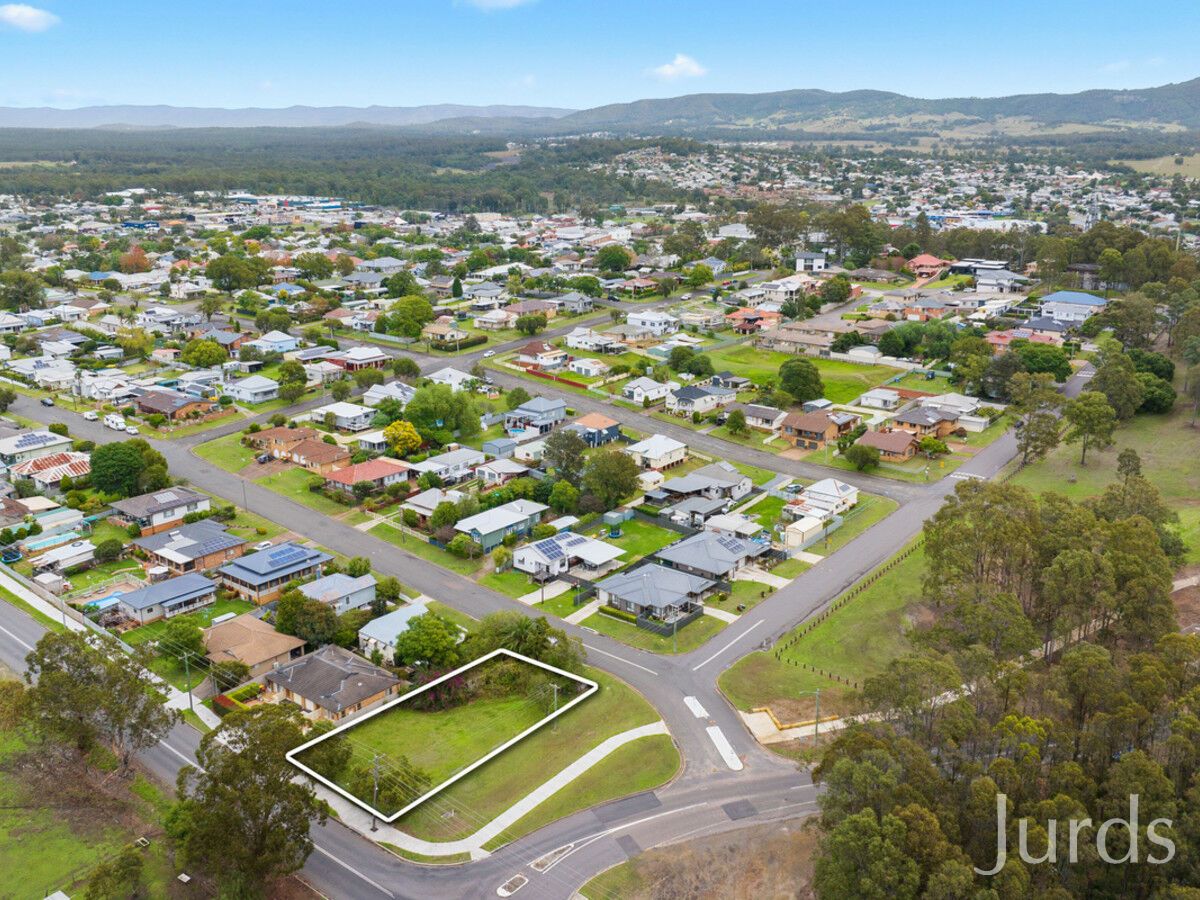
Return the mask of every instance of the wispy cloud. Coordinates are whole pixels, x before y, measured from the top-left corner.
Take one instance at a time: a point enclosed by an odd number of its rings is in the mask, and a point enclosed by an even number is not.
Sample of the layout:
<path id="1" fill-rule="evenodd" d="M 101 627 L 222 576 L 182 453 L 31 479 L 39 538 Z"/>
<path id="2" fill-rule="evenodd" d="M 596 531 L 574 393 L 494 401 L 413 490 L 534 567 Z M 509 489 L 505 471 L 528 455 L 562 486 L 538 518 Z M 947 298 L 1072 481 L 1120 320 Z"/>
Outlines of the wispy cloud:
<path id="1" fill-rule="evenodd" d="M 666 63 L 651 70 L 654 75 L 663 80 L 675 80 L 683 78 L 691 78 L 703 76 L 708 70 L 692 57 L 679 52 L 670 63 Z"/>
<path id="2" fill-rule="evenodd" d="M 482 10 L 489 11 L 506 10 L 529 4 L 537 0 L 462 0 L 462 2 Z"/>
<path id="3" fill-rule="evenodd" d="M 1109 62 L 1101 67 L 1101 71 L 1108 73 L 1116 73 L 1126 71 L 1131 68 L 1131 62 L 1127 59 L 1121 59 Z"/>
<path id="4" fill-rule="evenodd" d="M 46 10 L 25 4 L 2 4 L 0 8 L 0 23 L 25 32 L 42 32 L 56 25 L 61 21 L 58 16 Z"/>

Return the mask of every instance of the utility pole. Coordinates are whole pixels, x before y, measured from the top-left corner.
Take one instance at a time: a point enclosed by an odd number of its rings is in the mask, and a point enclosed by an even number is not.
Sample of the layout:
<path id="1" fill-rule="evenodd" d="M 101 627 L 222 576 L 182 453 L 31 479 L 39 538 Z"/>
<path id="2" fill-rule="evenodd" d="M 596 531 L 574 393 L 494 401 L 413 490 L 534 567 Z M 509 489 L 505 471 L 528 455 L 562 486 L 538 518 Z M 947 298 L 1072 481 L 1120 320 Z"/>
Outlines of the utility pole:
<path id="1" fill-rule="evenodd" d="M 185 682 L 187 686 L 187 693 L 189 704 L 189 711 L 194 713 L 194 700 L 191 688 L 189 658 L 192 651 L 184 651 L 183 656 L 183 660 L 185 667 Z"/>
<path id="2" fill-rule="evenodd" d="M 820 690 L 819 688 L 815 690 L 815 744 L 819 747 L 820 708 L 819 703 Z"/>
<path id="3" fill-rule="evenodd" d="M 376 809 L 378 800 L 379 774 L 379 762 L 380 754 L 375 752 L 372 763 L 373 795 L 372 804 L 371 831 L 376 832 L 378 828 L 374 810 Z"/>

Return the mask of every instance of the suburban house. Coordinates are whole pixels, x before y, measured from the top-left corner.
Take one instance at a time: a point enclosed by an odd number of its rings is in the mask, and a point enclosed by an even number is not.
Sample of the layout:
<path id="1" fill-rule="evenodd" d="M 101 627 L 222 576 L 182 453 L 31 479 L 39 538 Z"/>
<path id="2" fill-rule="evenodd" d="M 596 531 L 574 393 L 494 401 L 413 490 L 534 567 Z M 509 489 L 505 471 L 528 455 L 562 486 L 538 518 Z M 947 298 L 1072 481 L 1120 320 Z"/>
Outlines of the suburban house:
<path id="1" fill-rule="evenodd" d="M 818 410 L 811 412 L 791 412 L 782 420 L 781 435 L 791 446 L 806 449 L 820 449 L 856 428 L 861 421 L 861 417 L 852 413 Z"/>
<path id="2" fill-rule="evenodd" d="M 524 499 L 518 499 L 460 520 L 454 527 L 456 531 L 466 534 L 485 551 L 489 551 L 501 544 L 509 533 L 521 535 L 528 534 L 540 522 L 542 514 L 549 508 L 545 505 Z"/>
<path id="3" fill-rule="evenodd" d="M 727 461 L 721 460 L 705 466 L 685 475 L 665 481 L 659 489 L 666 493 L 677 496 L 701 496 L 711 499 L 738 500 L 750 493 L 753 488 L 752 480 Z"/>
<path id="4" fill-rule="evenodd" d="M 225 393 L 237 402 L 255 404 L 277 399 L 279 395 L 279 383 L 270 378 L 259 375 L 252 375 L 230 384 L 225 389 Z"/>
<path id="5" fill-rule="evenodd" d="M 398 637 L 408 630 L 409 624 L 412 620 L 428 612 L 428 607 L 422 603 L 412 603 L 367 622 L 358 632 L 358 645 L 363 654 L 370 657 L 377 651 L 382 654 L 383 659 L 389 662 L 394 658 Z"/>
<path id="6" fill-rule="evenodd" d="M 214 410 L 217 406 L 211 401 L 173 390 L 159 389 L 146 392 L 136 398 L 135 405 L 140 413 L 145 415 L 162 414 L 167 420 L 174 421 L 204 415 Z"/>
<path id="7" fill-rule="evenodd" d="M 688 385 L 674 390 L 667 394 L 665 408 L 674 415 L 685 416 L 698 414 L 702 415 L 733 402 L 736 398 L 736 392 L 726 388 L 707 386 Z"/>
<path id="8" fill-rule="evenodd" d="M 556 304 L 548 300 L 529 299 L 515 302 L 508 305 L 504 310 L 518 316 L 529 315 L 544 315 L 547 320 L 555 318 L 558 314 L 558 308 Z"/>
<path id="9" fill-rule="evenodd" d="M 268 453 L 272 458 L 287 460 L 292 449 L 303 441 L 320 439 L 320 432 L 312 428 L 279 426 L 261 430 L 255 433 L 246 435 L 245 440 L 250 446 Z"/>
<path id="10" fill-rule="evenodd" d="M 653 403 L 663 399 L 667 396 L 671 389 L 670 384 L 657 382 L 645 375 L 629 380 L 622 388 L 622 396 L 626 399 L 638 404 L 643 404 L 647 401 Z"/>
<path id="11" fill-rule="evenodd" d="M 578 418 L 563 429 L 576 432 L 590 448 L 604 445 L 620 438 L 620 426 L 617 421 L 599 413 L 588 413 Z"/>
<path id="12" fill-rule="evenodd" d="M 370 573 L 355 577 L 342 573 L 332 573 L 301 585 L 299 589 L 307 598 L 319 601 L 329 606 L 338 614 L 369 605 L 375 601 L 377 580 Z"/>
<path id="13" fill-rule="evenodd" d="M 242 555 L 246 543 L 244 539 L 228 532 L 222 525 L 209 518 L 188 524 L 181 524 L 174 528 L 134 539 L 133 545 L 144 551 L 151 566 L 163 566 L 176 575 L 210 570 Z"/>
<path id="14" fill-rule="evenodd" d="M 604 579 L 596 584 L 598 599 L 605 605 L 643 617 L 669 623 L 703 607 L 704 598 L 713 592 L 717 584 L 710 579 L 648 562 L 628 572 L 617 573 Z"/>
<path id="15" fill-rule="evenodd" d="M 565 350 L 553 346 L 543 341 L 531 341 L 517 351 L 516 364 L 548 370 L 560 368 L 566 363 L 568 356 Z"/>
<path id="16" fill-rule="evenodd" d="M 302 655 L 305 644 L 303 639 L 278 632 L 274 627 L 251 614 L 246 613 L 204 629 L 206 656 L 210 663 L 240 662 L 249 668 L 249 678 L 255 679 Z"/>
<path id="17" fill-rule="evenodd" d="M 475 467 L 486 461 L 486 455 L 469 447 L 462 447 L 411 465 L 418 474 L 431 472 L 439 477 L 443 483 L 453 483 L 470 478 Z"/>
<path id="18" fill-rule="evenodd" d="M 891 462 L 902 462 L 912 459 L 915 455 L 919 439 L 912 433 L 907 431 L 867 431 L 855 443 L 860 445 L 874 448 L 879 450 L 881 460 Z"/>
<path id="19" fill-rule="evenodd" d="M 325 421 L 328 416 L 332 416 L 333 425 L 339 430 L 354 432 L 366 430 L 370 428 L 376 412 L 369 407 L 343 401 L 326 405 L 315 410 L 311 414 L 311 420 L 316 421 Z"/>
<path id="20" fill-rule="evenodd" d="M 858 488 L 833 478 L 824 478 L 804 488 L 799 495 L 784 508 L 785 514 L 793 519 L 807 515 L 822 518 L 843 513 L 857 504 L 859 495 Z"/>
<path id="21" fill-rule="evenodd" d="M 902 396 L 895 390 L 884 388 L 874 388 L 864 393 L 856 400 L 854 405 L 864 407 L 889 411 L 899 408 L 904 402 Z"/>
<path id="22" fill-rule="evenodd" d="M 117 524 L 123 527 L 137 525 L 143 535 L 150 535 L 170 528 L 181 523 L 187 514 L 210 511 L 211 501 L 209 496 L 187 487 L 177 486 L 112 502 L 111 507 L 115 514 L 111 518 Z"/>
<path id="23" fill-rule="evenodd" d="M 402 682 L 386 671 L 335 644 L 329 644 L 310 654 L 266 673 L 263 677 L 267 698 L 275 702 L 286 701 L 296 704 L 311 718 L 336 721 L 395 695 Z"/>
<path id="24" fill-rule="evenodd" d="M 544 434 L 550 431 L 566 419 L 566 403 L 562 400 L 536 396 L 505 414 L 504 425 L 506 431 L 511 437 L 518 438 Z"/>
<path id="25" fill-rule="evenodd" d="M 1106 302 L 1103 298 L 1077 291 L 1059 290 L 1041 297 L 1040 315 L 1051 318 L 1054 322 L 1075 324 L 1082 323 L 1091 316 L 1104 310 Z"/>
<path id="26" fill-rule="evenodd" d="M 388 398 L 399 401 L 405 407 L 417 390 L 414 386 L 401 381 L 392 381 L 369 387 L 362 396 L 362 401 L 366 406 L 375 407 Z"/>
<path id="27" fill-rule="evenodd" d="M 119 596 L 117 607 L 122 615 L 141 624 L 186 613 L 215 602 L 217 584 L 199 573 L 190 573 L 153 584 Z"/>
<path id="28" fill-rule="evenodd" d="M 285 542 L 267 549 L 246 555 L 225 565 L 218 570 L 218 575 L 226 588 L 260 605 L 276 599 L 288 583 L 320 575 L 324 564 L 332 558 L 326 553 L 290 542 Z"/>
<path id="29" fill-rule="evenodd" d="M 401 510 L 411 510 L 417 515 L 419 525 L 424 526 L 437 506 L 444 502 L 456 503 L 463 499 L 466 495 L 459 491 L 453 490 L 443 490 L 439 488 L 430 488 L 409 498 L 402 506 Z"/>
<path id="30" fill-rule="evenodd" d="M 669 333 L 673 333 L 678 330 L 679 320 L 675 317 L 659 310 L 640 310 L 629 313 L 626 318 L 626 324 L 647 331 L 653 336 L 660 337 Z"/>
<path id="31" fill-rule="evenodd" d="M 446 367 L 433 373 L 428 376 L 431 383 L 448 385 L 454 392 L 471 389 L 478 380 L 474 376 L 451 367 Z"/>
<path id="32" fill-rule="evenodd" d="M 714 580 L 727 580 L 737 571 L 747 566 L 769 550 L 770 545 L 718 535 L 710 531 L 704 531 L 667 546 L 653 555 L 664 566 Z"/>
<path id="33" fill-rule="evenodd" d="M 949 265 L 950 261 L 944 260 L 927 253 L 923 253 L 909 259 L 906 266 L 918 279 L 933 278 Z"/>
<path id="34" fill-rule="evenodd" d="M 795 299 L 803 294 L 818 282 L 810 275 L 798 273 L 774 280 L 761 282 L 758 287 L 762 289 L 765 301 L 771 303 L 782 304 Z"/>
<path id="35" fill-rule="evenodd" d="M 795 268 L 797 272 L 802 272 L 813 273 L 825 271 L 827 267 L 827 262 L 825 254 L 821 252 L 801 252 L 796 254 L 795 263 Z"/>
<path id="36" fill-rule="evenodd" d="M 63 478 L 77 479 L 88 475 L 91 471 L 90 454 L 72 451 L 65 451 L 38 457 L 13 466 L 10 471 L 10 481 L 17 479 L 28 479 L 39 491 L 53 491 L 57 489 Z"/>
<path id="37" fill-rule="evenodd" d="M 568 531 L 517 548 L 513 553 L 513 566 L 516 570 L 528 573 L 538 580 L 544 580 L 567 572 L 576 565 L 581 565 L 586 569 L 593 572 L 622 556 L 625 551 L 600 540 L 572 532 Z"/>
<path id="38" fill-rule="evenodd" d="M 565 312 L 577 314 L 591 311 L 594 307 L 594 302 L 592 298 L 584 294 L 573 291 L 565 294 L 550 298 L 549 302 L 554 304 L 558 309 Z"/>
<path id="39" fill-rule="evenodd" d="M 379 458 L 339 468 L 326 474 L 326 485 L 349 494 L 353 493 L 355 485 L 365 482 L 370 484 L 372 493 L 378 492 L 395 483 L 407 483 L 413 475 L 413 469 L 409 464 L 388 458 Z"/>
<path id="40" fill-rule="evenodd" d="M 475 468 L 475 474 L 487 488 L 498 487 L 515 478 L 521 477 L 529 473 L 529 468 L 511 459 L 501 456 L 497 457 Z"/>
<path id="41" fill-rule="evenodd" d="M 687 457 L 687 445 L 667 436 L 656 434 L 623 449 L 642 469 L 662 470 L 684 462 Z"/>
<path id="42" fill-rule="evenodd" d="M 373 368 L 382 368 L 390 363 L 391 357 L 378 348 L 372 347 L 354 346 L 346 349 L 327 354 L 325 358 L 331 363 L 350 373 Z"/>
<path id="43" fill-rule="evenodd" d="M 95 547 L 91 540 L 82 539 L 55 546 L 30 559 L 36 574 L 47 572 L 62 574 L 77 567 L 87 567 L 94 563 Z M 26 546 L 26 552 L 30 549 Z"/>
<path id="44" fill-rule="evenodd" d="M 452 320 L 443 321 L 439 319 L 427 324 L 422 328 L 421 337 L 432 343 L 451 344 L 467 340 L 472 336 L 470 333 L 456 326 Z M 449 317 L 442 317 L 443 320 Z"/>
<path id="45" fill-rule="evenodd" d="M 758 333 L 779 324 L 782 319 L 781 313 L 758 308 L 741 308 L 725 316 L 726 321 L 736 333 L 745 335 Z"/>
<path id="46" fill-rule="evenodd" d="M 602 376 L 608 372 L 610 368 L 609 364 L 597 359 L 591 358 L 580 358 L 571 360 L 568 366 L 569 370 L 574 373 L 586 377 L 598 377 Z"/>
<path id="47" fill-rule="evenodd" d="M 920 437 L 930 436 L 942 439 L 957 430 L 959 413 L 951 409 L 929 406 L 918 406 L 906 410 L 895 416 L 890 423 L 894 429 L 908 431 Z"/>
<path id="48" fill-rule="evenodd" d="M 742 411 L 746 424 L 750 428 L 766 432 L 773 432 L 779 430 L 786 415 L 785 411 L 774 407 L 757 404 L 746 404 L 734 403 L 727 407 L 727 412 L 738 410 Z"/>
<path id="49" fill-rule="evenodd" d="M 581 350 L 590 352 L 613 353 L 618 352 L 621 348 L 621 343 L 605 334 L 580 326 L 571 331 L 565 338 L 566 346 L 571 349 Z"/>
<path id="50" fill-rule="evenodd" d="M 259 348 L 264 354 L 271 353 L 283 354 L 297 349 L 299 345 L 299 339 L 283 332 L 278 330 L 272 330 L 247 343 L 251 346 Z"/>
<path id="51" fill-rule="evenodd" d="M 349 464 L 351 453 L 347 448 L 315 439 L 305 439 L 295 444 L 287 451 L 286 459 L 307 470 L 319 474 L 326 474 L 339 467 Z"/>

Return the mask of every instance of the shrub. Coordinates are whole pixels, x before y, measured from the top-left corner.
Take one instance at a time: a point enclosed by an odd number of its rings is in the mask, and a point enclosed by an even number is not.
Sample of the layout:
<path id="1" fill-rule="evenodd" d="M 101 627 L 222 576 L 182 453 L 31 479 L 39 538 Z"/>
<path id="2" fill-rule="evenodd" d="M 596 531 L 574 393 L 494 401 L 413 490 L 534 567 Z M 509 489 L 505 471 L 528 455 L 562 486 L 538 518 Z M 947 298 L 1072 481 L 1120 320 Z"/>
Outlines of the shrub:
<path id="1" fill-rule="evenodd" d="M 636 624 L 638 618 L 636 614 L 605 605 L 601 605 L 598 610 L 602 614 L 621 620 Z"/>
<path id="2" fill-rule="evenodd" d="M 95 547 L 94 556 L 97 561 L 103 563 L 115 560 L 120 556 L 123 549 L 123 543 L 115 537 L 101 542 Z"/>

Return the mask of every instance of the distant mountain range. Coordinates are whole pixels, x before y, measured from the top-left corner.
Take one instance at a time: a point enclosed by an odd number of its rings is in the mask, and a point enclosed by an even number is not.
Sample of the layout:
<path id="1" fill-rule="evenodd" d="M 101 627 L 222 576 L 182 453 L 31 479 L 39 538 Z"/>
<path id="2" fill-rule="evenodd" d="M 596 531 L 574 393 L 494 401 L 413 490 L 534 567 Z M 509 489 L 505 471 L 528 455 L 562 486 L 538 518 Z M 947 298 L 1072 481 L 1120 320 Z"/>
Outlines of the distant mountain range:
<path id="1" fill-rule="evenodd" d="M 235 108 L 121 105 L 84 107 L 73 109 L 0 107 L 0 128 L 184 128 L 229 127 L 333 127 L 353 125 L 412 126 L 468 117 L 483 120 L 496 117 L 534 121 L 562 116 L 574 110 L 544 107 L 509 105 L 478 106 L 441 104 L 410 107 L 371 106 L 367 107 L 338 106 L 334 107 L 295 106 L 283 108 Z"/>
<path id="2" fill-rule="evenodd" d="M 1151 130 L 1164 133 L 1200 129 L 1200 78 L 1185 82 L 1135 90 L 1091 90 L 1073 94 L 1029 94 L 990 98 L 921 99 L 884 91 L 862 90 L 838 93 L 808 89 L 752 94 L 698 94 L 609 105 L 583 110 L 519 106 L 309 107 L 227 109 L 161 106 L 102 106 L 65 110 L 49 108 L 0 108 L 0 127 L 57 128 L 328 127 L 355 125 L 408 127 L 426 131 L 456 133 L 483 132 L 533 136 L 609 132 L 632 134 L 681 134 L 720 131 L 773 131 L 787 135 L 854 133 L 924 132 L 968 139 L 996 134 L 1037 135 L 1049 128 L 1058 133 Z"/>

